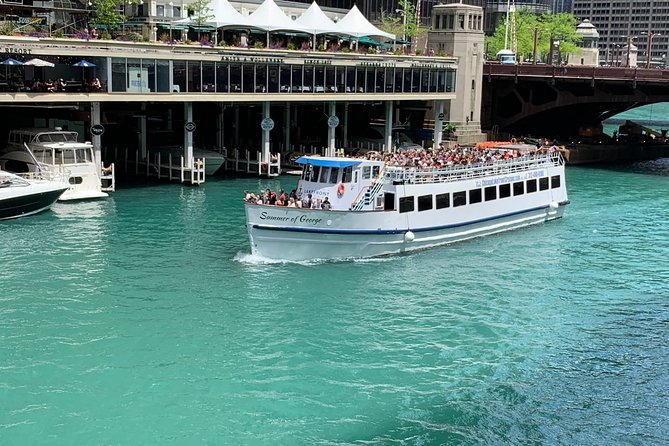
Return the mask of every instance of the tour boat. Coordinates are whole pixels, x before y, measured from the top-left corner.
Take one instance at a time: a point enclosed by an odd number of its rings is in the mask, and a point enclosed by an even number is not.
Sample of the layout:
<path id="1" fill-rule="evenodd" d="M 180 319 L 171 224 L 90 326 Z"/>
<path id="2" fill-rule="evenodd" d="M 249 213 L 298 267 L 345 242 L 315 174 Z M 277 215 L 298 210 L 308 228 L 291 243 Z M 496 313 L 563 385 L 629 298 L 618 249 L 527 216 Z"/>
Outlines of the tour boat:
<path id="1" fill-rule="evenodd" d="M 0 220 L 15 218 L 35 214 L 50 208 L 65 191 L 69 189 L 69 183 L 64 180 L 53 180 L 37 178 L 26 178 L 7 172 L 0 170 Z"/>
<path id="2" fill-rule="evenodd" d="M 70 187 L 59 199 L 63 201 L 100 198 L 107 197 L 107 193 L 102 191 L 101 172 L 95 159 L 93 145 L 89 142 L 78 142 L 78 132 L 57 129 L 19 129 L 10 131 L 7 145 L 0 155 L 0 168 L 16 173 L 47 171 L 57 174 L 66 174 L 69 179 Z"/>
<path id="3" fill-rule="evenodd" d="M 328 198 L 332 210 L 258 204 L 248 199 L 245 204 L 247 229 L 252 253 L 265 258 L 298 261 L 306 260 L 363 258 L 408 252 L 501 232 L 562 217 L 565 205 L 569 203 L 565 181 L 564 159 L 556 149 L 540 153 L 533 153 L 482 163 L 433 167 L 402 167 L 387 165 L 384 161 L 371 159 L 303 156 L 297 161 L 304 167 L 295 192 L 298 197 L 312 195 L 312 200 L 319 202 Z"/>

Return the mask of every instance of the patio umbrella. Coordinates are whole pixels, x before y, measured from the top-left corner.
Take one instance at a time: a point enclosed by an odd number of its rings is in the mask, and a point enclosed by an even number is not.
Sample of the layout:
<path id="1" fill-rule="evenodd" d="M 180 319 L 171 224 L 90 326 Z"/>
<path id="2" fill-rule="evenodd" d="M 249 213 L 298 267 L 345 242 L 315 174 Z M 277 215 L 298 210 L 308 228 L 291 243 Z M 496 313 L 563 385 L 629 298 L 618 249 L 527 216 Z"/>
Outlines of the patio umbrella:
<path id="1" fill-rule="evenodd" d="M 85 74 L 84 72 L 85 68 L 95 67 L 96 65 L 90 62 L 83 59 L 73 64 L 72 66 L 77 67 L 81 67 L 82 69 L 82 81 L 85 81 Z"/>
<path id="2" fill-rule="evenodd" d="M 11 66 L 18 66 L 23 65 L 23 63 L 19 61 L 12 58 L 8 58 L 8 59 L 2 61 L 0 64 L 5 65 L 6 68 L 5 79 L 8 80 L 8 67 Z"/>
<path id="3" fill-rule="evenodd" d="M 56 65 L 55 64 L 38 58 L 34 58 L 30 60 L 25 62 L 24 65 L 26 65 L 38 67 L 53 67 Z"/>
<path id="4" fill-rule="evenodd" d="M 42 59 L 36 58 L 26 61 L 23 65 L 35 67 L 35 74 L 39 74 L 39 76 L 35 76 L 35 78 L 42 79 L 44 78 L 44 67 L 54 67 L 55 64 Z M 37 71 L 38 67 L 40 71 Z"/>
<path id="5" fill-rule="evenodd" d="M 72 66 L 86 68 L 93 67 L 97 66 L 96 65 L 83 59 L 73 64 Z"/>

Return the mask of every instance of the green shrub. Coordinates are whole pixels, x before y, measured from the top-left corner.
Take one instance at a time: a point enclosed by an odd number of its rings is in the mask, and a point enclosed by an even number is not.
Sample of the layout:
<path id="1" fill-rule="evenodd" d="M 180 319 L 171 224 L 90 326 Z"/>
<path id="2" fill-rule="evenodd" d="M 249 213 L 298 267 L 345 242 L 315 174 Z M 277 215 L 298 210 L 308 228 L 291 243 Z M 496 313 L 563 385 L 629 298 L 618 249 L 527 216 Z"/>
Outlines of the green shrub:
<path id="1" fill-rule="evenodd" d="M 260 40 L 256 40 L 254 43 L 254 48 L 258 49 L 262 49 L 265 48 L 265 44 L 264 42 Z"/>

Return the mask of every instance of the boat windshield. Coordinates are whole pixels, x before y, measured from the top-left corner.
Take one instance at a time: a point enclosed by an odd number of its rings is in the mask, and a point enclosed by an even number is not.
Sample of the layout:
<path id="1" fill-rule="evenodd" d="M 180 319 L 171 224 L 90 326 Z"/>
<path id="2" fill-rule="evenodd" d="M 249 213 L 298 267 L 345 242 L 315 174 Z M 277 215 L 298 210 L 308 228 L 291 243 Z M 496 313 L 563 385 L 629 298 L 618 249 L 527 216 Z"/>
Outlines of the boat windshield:
<path id="1" fill-rule="evenodd" d="M 64 142 L 77 142 L 77 132 L 60 132 L 58 133 L 42 133 L 37 136 L 37 142 L 43 143 Z"/>

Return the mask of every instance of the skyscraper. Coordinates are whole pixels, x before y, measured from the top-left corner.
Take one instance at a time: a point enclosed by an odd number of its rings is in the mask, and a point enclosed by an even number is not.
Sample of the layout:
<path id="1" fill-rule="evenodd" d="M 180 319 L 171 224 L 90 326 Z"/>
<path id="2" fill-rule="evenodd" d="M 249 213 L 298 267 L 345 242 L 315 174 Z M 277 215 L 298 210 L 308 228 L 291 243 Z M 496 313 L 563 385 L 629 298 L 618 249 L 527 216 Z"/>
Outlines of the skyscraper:
<path id="1" fill-rule="evenodd" d="M 621 2 L 599 2 L 579 0 L 572 0 L 572 13 L 580 20 L 588 19 L 596 28 L 599 34 L 600 62 L 612 64 L 615 59 L 624 60 L 629 42 L 638 48 L 638 59 L 643 66 L 648 60 L 648 50 L 650 45 L 652 65 L 666 65 L 667 51 L 667 40 L 669 36 L 669 3 L 665 1 L 648 1 L 632 0 Z"/>

